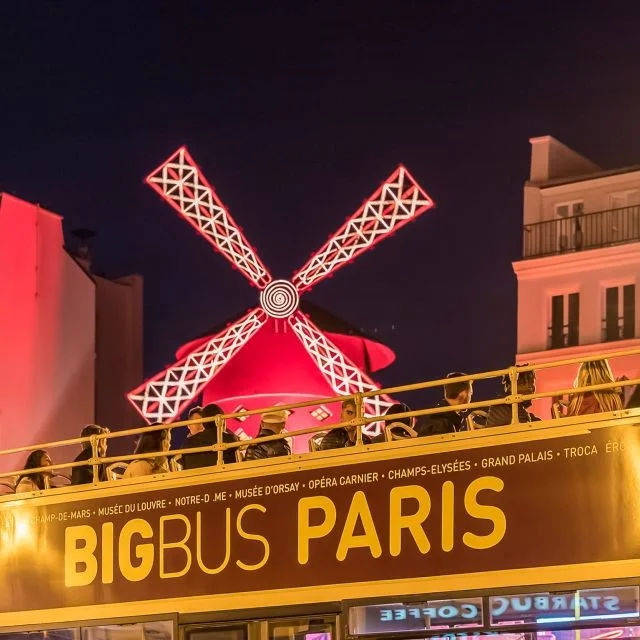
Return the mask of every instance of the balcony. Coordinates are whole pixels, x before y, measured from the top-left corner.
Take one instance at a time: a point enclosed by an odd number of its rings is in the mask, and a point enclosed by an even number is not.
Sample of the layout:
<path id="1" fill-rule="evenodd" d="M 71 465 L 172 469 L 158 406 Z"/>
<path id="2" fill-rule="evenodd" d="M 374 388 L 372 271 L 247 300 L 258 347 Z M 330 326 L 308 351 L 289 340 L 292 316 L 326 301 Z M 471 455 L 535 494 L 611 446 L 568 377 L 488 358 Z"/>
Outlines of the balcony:
<path id="1" fill-rule="evenodd" d="M 640 205 L 626 207 L 555 219 L 523 226 L 523 258 L 532 258 L 605 247 L 632 242 L 640 241 Z"/>

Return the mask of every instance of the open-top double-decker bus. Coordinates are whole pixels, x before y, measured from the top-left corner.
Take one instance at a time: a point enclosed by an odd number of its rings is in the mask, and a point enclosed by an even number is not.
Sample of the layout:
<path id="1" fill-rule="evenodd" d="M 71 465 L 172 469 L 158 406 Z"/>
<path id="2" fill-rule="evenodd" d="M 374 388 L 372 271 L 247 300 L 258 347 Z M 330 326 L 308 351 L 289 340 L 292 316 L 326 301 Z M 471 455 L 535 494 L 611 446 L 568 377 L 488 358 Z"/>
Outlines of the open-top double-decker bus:
<path id="1" fill-rule="evenodd" d="M 376 419 L 359 414 L 349 425 L 358 429 L 356 446 L 128 479 L 113 479 L 86 485 L 57 487 L 26 494 L 7 493 L 0 498 L 0 639 L 107 640 L 253 640 L 418 639 L 468 640 L 492 635 L 497 640 L 593 640 L 640 637 L 640 410 L 632 409 L 519 423 L 517 404 L 534 398 L 611 389 L 612 384 L 500 398 L 447 408 L 417 410 L 397 417 L 511 404 L 513 424 L 420 438 L 404 438 L 363 445 L 360 427 Z M 98 438 L 91 436 L 92 466 L 131 460 L 134 455 L 99 458 Z M 518 374 L 533 367 L 512 368 L 459 379 L 474 380 L 509 374 L 515 389 Z M 441 385 L 441 380 L 380 391 L 391 395 Z M 105 434 L 109 440 L 158 427 Z M 83 439 L 45 445 L 49 449 L 81 444 Z M 80 464 L 65 462 L 50 467 L 56 472 Z M 219 436 L 227 416 L 215 417 Z M 205 449 L 219 451 L 237 445 L 225 444 Z M 619 386 L 635 385 L 639 380 L 623 380 Z M 541 366 L 563 366 L 572 360 Z"/>

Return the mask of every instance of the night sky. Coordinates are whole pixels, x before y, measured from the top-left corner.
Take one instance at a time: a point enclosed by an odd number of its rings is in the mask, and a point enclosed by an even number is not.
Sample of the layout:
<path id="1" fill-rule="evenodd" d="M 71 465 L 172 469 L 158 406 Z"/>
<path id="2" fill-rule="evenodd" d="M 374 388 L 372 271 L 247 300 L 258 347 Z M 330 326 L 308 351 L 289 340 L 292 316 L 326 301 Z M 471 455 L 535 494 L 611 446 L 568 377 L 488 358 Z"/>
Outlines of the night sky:
<path id="1" fill-rule="evenodd" d="M 402 161 L 436 202 L 437 207 L 313 289 L 308 298 L 386 342 L 398 353 L 396 363 L 376 376 L 383 384 L 411 382 L 458 370 L 473 372 L 512 364 L 516 342 L 516 284 L 510 263 L 520 255 L 523 183 L 529 172 L 529 137 L 550 133 L 606 168 L 640 163 L 640 3 L 591 2 L 256 2 L 24 2 L 3 3 L 0 36 L 0 188 L 64 215 L 66 231 L 83 226 L 98 232 L 93 249 L 95 270 L 114 277 L 137 271 L 145 278 L 145 373 L 151 374 L 172 361 L 176 347 L 257 302 L 257 291 L 142 181 L 146 175 L 184 142 L 275 277 L 289 277 Z"/>

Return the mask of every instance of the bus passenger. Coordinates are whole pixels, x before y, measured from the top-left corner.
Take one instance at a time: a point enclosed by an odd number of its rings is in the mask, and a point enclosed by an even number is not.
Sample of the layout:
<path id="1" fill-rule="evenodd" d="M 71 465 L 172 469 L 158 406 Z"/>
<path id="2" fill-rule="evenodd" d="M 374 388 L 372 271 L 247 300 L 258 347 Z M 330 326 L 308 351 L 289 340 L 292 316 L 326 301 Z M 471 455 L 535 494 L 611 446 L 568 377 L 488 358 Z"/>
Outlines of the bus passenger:
<path id="1" fill-rule="evenodd" d="M 411 437 L 416 437 L 417 433 L 414 429 L 415 418 L 411 417 L 397 418 L 392 417 L 384 420 L 384 431 L 372 439 L 372 443 L 377 443 L 386 441 L 386 436 L 385 431 L 389 430 L 391 434 L 391 439 L 396 440 Z M 410 412 L 412 410 L 404 403 L 394 403 L 387 411 L 385 416 L 394 416 L 397 414 Z"/>
<path id="2" fill-rule="evenodd" d="M 357 437 L 357 427 L 350 425 L 332 429 L 321 439 L 319 450 L 325 450 L 355 446 Z M 352 420 L 357 416 L 355 399 L 350 398 L 343 401 L 341 407 L 340 423 Z M 371 444 L 371 438 L 367 435 L 363 433 L 362 438 L 363 444 Z"/>
<path id="3" fill-rule="evenodd" d="M 511 424 L 512 418 L 512 410 L 509 404 L 502 405 L 492 405 L 489 409 L 486 423 L 486 427 L 502 426 Z M 517 394 L 524 395 L 534 394 L 536 390 L 536 375 L 534 370 L 519 372 L 517 382 Z M 518 403 L 518 422 L 523 423 L 537 421 L 541 419 L 529 411 L 532 401 L 528 400 Z M 506 375 L 501 378 L 506 397 L 511 394 L 511 384 L 509 375 Z"/>
<path id="4" fill-rule="evenodd" d="M 166 473 L 169 471 L 167 458 L 164 454 L 159 456 L 139 459 L 131 461 L 128 465 L 123 475 L 123 479 L 156 474 L 161 473 Z M 169 450 L 170 446 L 170 433 L 168 429 L 162 429 L 158 430 L 141 433 L 134 454 L 141 454 L 154 452 L 163 453 Z M 150 426 L 161 426 L 161 423 L 156 423 Z"/>
<path id="5" fill-rule="evenodd" d="M 89 464 L 72 468 L 71 485 L 89 484 L 93 482 L 93 467 Z M 102 435 L 108 433 L 109 430 L 94 424 L 89 424 L 84 427 L 81 432 L 80 437 L 89 437 L 93 435 Z M 92 456 L 92 450 L 91 443 L 88 441 L 82 443 L 82 452 L 75 458 L 74 462 L 84 461 L 89 460 Z M 107 450 L 107 438 L 102 438 L 97 440 L 97 455 L 105 458 Z M 106 470 L 104 464 L 100 464 L 98 470 L 98 477 L 99 481 L 106 481 Z"/>
<path id="6" fill-rule="evenodd" d="M 287 439 L 279 439 L 251 445 L 247 447 L 245 455 L 245 460 L 255 460 L 290 455 L 291 451 Z M 256 437 L 261 437 L 270 436 L 281 433 L 284 429 L 286 423 L 287 415 L 285 411 L 279 410 L 268 412 L 263 414 L 259 433 Z"/>
<path id="7" fill-rule="evenodd" d="M 452 433 L 466 429 L 465 421 L 466 411 L 449 411 L 443 413 L 426 415 L 419 418 L 415 429 L 419 437 Z M 445 407 L 461 405 L 470 403 L 473 391 L 472 386 L 472 381 L 444 383 L 444 398 L 437 403 L 435 407 Z M 447 379 L 460 377 L 468 375 L 460 372 L 452 372 L 447 375 Z"/>
<path id="8" fill-rule="evenodd" d="M 188 425 L 189 434 L 182 444 L 182 449 L 210 446 L 217 444 L 217 429 L 215 421 L 211 421 L 202 423 L 198 422 Z M 184 454 L 182 458 L 182 470 L 192 469 L 216 465 L 217 461 L 217 452 L 212 451 Z M 208 418 L 223 414 L 223 410 L 216 404 L 210 403 L 203 408 L 195 407 L 189 412 L 189 419 Z M 228 464 L 236 462 L 235 449 L 225 449 L 223 453 L 223 463 Z M 224 428 L 222 435 L 223 443 L 229 443 L 238 441 L 237 436 Z"/>
<path id="9" fill-rule="evenodd" d="M 622 403 L 619 388 L 610 388 L 612 389 L 591 392 L 572 394 L 568 404 L 566 416 L 574 416 L 613 411 L 622 409 Z M 579 367 L 573 388 L 616 382 L 608 361 L 604 359 L 599 361 L 589 361 L 582 363 Z"/>
<path id="10" fill-rule="evenodd" d="M 18 478 L 15 489 L 16 493 L 22 493 L 43 490 L 48 487 L 48 480 L 53 474 L 47 470 L 42 472 L 22 475 Z M 24 470 L 50 466 L 52 463 L 50 456 L 45 450 L 39 449 L 30 453 L 25 463 Z"/>

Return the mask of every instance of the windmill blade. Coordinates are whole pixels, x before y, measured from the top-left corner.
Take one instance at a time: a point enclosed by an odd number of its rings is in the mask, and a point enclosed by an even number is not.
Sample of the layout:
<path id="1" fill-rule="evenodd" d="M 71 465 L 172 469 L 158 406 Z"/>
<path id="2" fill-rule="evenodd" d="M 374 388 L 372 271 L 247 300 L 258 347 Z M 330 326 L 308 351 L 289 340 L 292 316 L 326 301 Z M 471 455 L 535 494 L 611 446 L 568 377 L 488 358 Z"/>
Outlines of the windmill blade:
<path id="1" fill-rule="evenodd" d="M 392 233 L 434 206 L 434 202 L 417 183 L 405 167 L 400 165 L 379 188 L 309 260 L 305 265 L 294 274 L 292 281 L 300 292 L 306 290 Z"/>
<path id="2" fill-rule="evenodd" d="M 257 287 L 261 290 L 271 281 L 272 277 L 233 219 L 230 214 L 191 157 L 185 147 L 181 147 L 169 158 L 147 177 L 146 182 L 165 200 L 194 226 L 201 234 Z"/>
<path id="3" fill-rule="evenodd" d="M 148 422 L 162 422 L 176 418 L 186 406 L 256 332 L 263 326 L 267 317 L 262 309 L 255 308 L 238 321 L 232 324 L 181 360 L 169 367 L 127 394 L 128 399 Z"/>
<path id="4" fill-rule="evenodd" d="M 307 351 L 316 363 L 325 378 L 337 395 L 346 395 L 378 389 L 379 387 L 363 372 L 319 330 L 320 329 L 298 310 L 289 319 L 289 323 Z M 388 396 L 375 396 L 364 400 L 364 415 L 373 416 L 383 415 L 393 403 Z M 377 436 L 378 430 L 374 423 L 363 426 L 363 432 Z"/>

